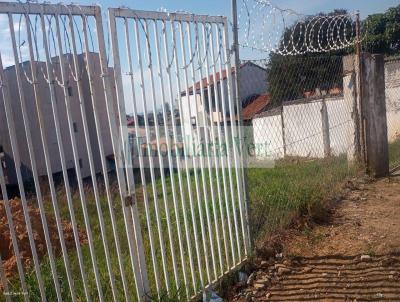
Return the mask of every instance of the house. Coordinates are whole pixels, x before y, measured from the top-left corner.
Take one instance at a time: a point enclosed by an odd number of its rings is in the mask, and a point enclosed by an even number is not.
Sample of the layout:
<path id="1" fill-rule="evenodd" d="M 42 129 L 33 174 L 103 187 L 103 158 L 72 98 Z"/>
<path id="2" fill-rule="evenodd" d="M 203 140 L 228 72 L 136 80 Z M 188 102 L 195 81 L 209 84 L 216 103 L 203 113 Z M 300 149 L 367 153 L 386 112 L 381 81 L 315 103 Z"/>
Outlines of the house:
<path id="1" fill-rule="evenodd" d="M 263 112 L 268 109 L 268 108 L 271 103 L 271 98 L 270 94 L 263 94 L 261 95 L 256 96 L 252 99 L 251 99 L 247 105 L 243 107 L 242 112 L 242 116 L 244 123 L 248 123 L 258 114 Z"/>
<path id="2" fill-rule="evenodd" d="M 58 147 L 52 108 L 49 87 L 45 77 L 46 66 L 45 62 L 36 61 L 38 91 L 41 102 L 40 109 L 44 120 L 46 141 L 49 153 L 52 172 L 56 174 L 62 172 L 60 153 Z M 11 107 L 15 124 L 17 141 L 21 160 L 23 180 L 26 181 L 32 179 L 31 163 L 27 144 L 24 124 L 16 77 L 16 66 L 9 66 L 4 71 L 5 80 L 9 89 Z M 90 169 L 84 133 L 77 83 L 70 74 L 68 81 L 68 97 L 79 159 L 80 170 L 83 178 L 90 176 Z M 100 123 L 102 140 L 106 157 L 110 158 L 113 152 L 108 122 L 108 118 L 102 81 L 99 58 L 98 53 L 90 53 L 93 71 L 93 95 Z M 37 172 L 39 176 L 47 175 L 46 168 L 33 87 L 28 81 L 26 76 L 22 75 L 22 88 L 24 94 L 34 152 L 36 157 Z M 5 113 L 3 96 L 1 94 L 0 99 L 0 158 L 6 178 L 8 184 L 17 184 L 14 162 L 14 157 L 11 147 L 9 130 Z M 86 67 L 81 69 L 83 97 L 94 164 L 96 172 L 100 172 L 102 169 L 92 104 L 91 91 Z M 63 143 L 67 169 L 70 173 L 75 170 L 71 139 L 68 124 L 64 93 L 63 88 L 56 83 L 55 88 L 55 99 L 61 133 L 61 138 Z M 58 57 L 52 58 L 53 66 L 56 77 L 60 79 L 61 75 Z M 27 76 L 31 75 L 30 62 L 25 62 L 20 64 Z M 77 57 L 81 66 L 86 66 L 84 54 Z M 64 58 L 72 64 L 72 58 L 71 54 L 66 54 Z M 115 89 L 113 92 L 115 101 Z M 111 68 L 110 73 L 114 75 Z"/>
<path id="3" fill-rule="evenodd" d="M 184 133 L 189 137 L 191 133 L 191 128 L 194 129 L 198 125 L 202 128 L 204 119 L 209 122 L 211 120 L 216 124 L 221 123 L 224 118 L 230 119 L 229 105 L 228 76 L 227 70 L 223 70 L 222 73 L 217 72 L 214 80 L 214 75 L 204 78 L 187 89 L 189 92 L 189 97 L 186 90 L 181 92 L 182 102 L 182 117 L 183 115 L 182 127 L 184 127 Z M 268 89 L 267 78 L 267 70 L 264 68 L 251 62 L 246 62 L 240 66 L 240 98 L 242 106 L 248 101 L 249 97 L 261 95 L 265 94 Z M 223 109 L 222 102 L 221 87 L 223 88 L 225 99 L 225 112 Z M 232 74 L 233 86 L 236 73 L 234 68 L 232 68 Z M 203 87 L 203 92 L 205 101 L 203 103 L 201 92 L 201 87 Z M 217 96 L 214 90 L 215 82 L 217 85 Z M 233 114 L 236 115 L 237 110 L 236 105 Z M 216 100 L 220 108 L 218 113 Z M 203 110 L 207 116 L 203 117 Z M 196 117 L 196 107 L 197 109 L 197 120 Z M 237 101 L 233 100 L 234 104 Z"/>

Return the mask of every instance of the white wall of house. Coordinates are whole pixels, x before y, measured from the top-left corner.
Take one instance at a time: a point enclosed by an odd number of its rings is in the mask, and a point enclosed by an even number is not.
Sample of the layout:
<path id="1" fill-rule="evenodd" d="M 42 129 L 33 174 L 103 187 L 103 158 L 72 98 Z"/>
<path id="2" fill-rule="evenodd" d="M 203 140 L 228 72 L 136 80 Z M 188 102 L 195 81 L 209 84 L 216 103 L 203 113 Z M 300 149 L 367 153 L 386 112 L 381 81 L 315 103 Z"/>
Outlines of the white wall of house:
<path id="1" fill-rule="evenodd" d="M 60 155 L 58 147 L 49 88 L 42 72 L 38 72 L 38 89 L 41 103 L 40 110 L 44 120 L 46 137 L 50 156 L 51 168 L 54 174 L 62 171 Z M 4 70 L 5 75 L 11 98 L 11 105 L 16 126 L 16 135 L 25 179 L 30 177 L 31 163 L 28 150 L 16 78 L 15 66 L 11 66 Z M 31 136 L 36 157 L 37 171 L 40 176 L 47 175 L 37 113 L 33 87 L 23 76 L 23 90 L 28 113 Z M 82 177 L 90 176 L 89 163 L 83 128 L 77 84 L 70 76 L 69 80 L 70 92 L 69 100 L 72 119 L 75 125 L 75 135 L 81 166 Z M 93 93 L 100 121 L 102 137 L 106 155 L 112 154 L 111 137 L 109 131 L 105 99 L 104 95 L 98 54 L 90 53 L 94 71 L 93 83 L 94 89 Z M 56 108 L 59 118 L 62 139 L 66 161 L 67 169 L 73 169 L 74 165 L 71 139 L 68 126 L 63 88 L 55 84 Z M 93 113 L 91 94 L 87 75 L 84 71 L 82 81 L 83 93 L 89 133 L 96 172 L 101 172 L 101 164 Z M 0 144 L 3 148 L 6 159 L 5 163 L 9 177 L 8 182 L 12 184 L 16 183 L 10 139 L 2 96 L 0 96 Z M 37 70 L 46 70 L 44 62 L 37 62 Z M 27 74 L 31 73 L 29 63 L 24 63 L 24 68 Z M 56 75 L 60 78 L 60 69 L 54 63 Z M 79 59 L 83 65 L 82 54 Z"/>
<path id="2" fill-rule="evenodd" d="M 250 63 L 244 63 L 240 69 L 240 98 L 242 102 L 247 98 L 253 95 L 258 94 L 258 95 L 265 94 L 268 90 L 267 75 L 267 71 L 263 68 L 254 64 Z M 233 106 L 236 104 L 236 100 L 231 98 L 234 98 L 233 94 L 229 95 L 228 83 L 228 79 L 224 79 L 218 83 L 218 97 L 220 104 L 220 111 L 224 112 L 222 105 L 221 84 L 224 88 L 225 104 L 225 113 L 229 113 L 229 96 L 232 100 Z M 233 84 L 233 87 L 235 87 L 235 78 L 236 74 L 233 74 L 232 80 Z"/>
<path id="3" fill-rule="evenodd" d="M 199 90 L 195 95 L 186 96 L 186 92 L 182 97 L 182 125 L 183 129 L 182 133 L 188 138 L 196 139 L 197 132 L 193 124 L 194 120 L 200 127 L 204 127 L 203 110 L 205 110 L 207 124 L 210 125 L 212 118 L 215 124 L 220 120 L 221 122 L 223 116 L 230 118 L 231 107 L 233 110 L 233 116 L 235 116 L 234 110 L 236 101 L 232 92 L 233 90 L 228 90 L 228 79 L 226 78 L 218 82 L 217 87 L 217 93 L 215 95 L 214 86 L 208 87 L 204 87 L 204 95 L 208 94 L 213 97 L 211 102 L 215 105 L 211 107 L 208 101 L 203 101 Z M 252 63 L 244 63 L 240 69 L 240 97 L 242 101 L 248 97 L 257 94 L 264 94 L 267 90 L 267 74 L 266 70 Z M 198 118 L 196 121 L 196 102 L 198 111 L 197 114 Z M 234 86 L 234 78 L 235 74 L 233 74 L 232 81 Z M 221 84 L 223 89 L 224 93 L 223 95 L 221 91 Z"/>

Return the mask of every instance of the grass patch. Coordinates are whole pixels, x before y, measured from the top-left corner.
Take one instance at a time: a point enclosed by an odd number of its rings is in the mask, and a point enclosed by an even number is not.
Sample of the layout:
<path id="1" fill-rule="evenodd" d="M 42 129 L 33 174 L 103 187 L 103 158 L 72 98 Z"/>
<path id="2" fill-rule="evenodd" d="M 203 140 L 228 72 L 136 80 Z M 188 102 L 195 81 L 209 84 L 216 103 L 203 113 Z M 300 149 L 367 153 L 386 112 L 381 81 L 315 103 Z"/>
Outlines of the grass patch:
<path id="1" fill-rule="evenodd" d="M 232 210 L 231 195 L 228 190 L 227 198 L 221 184 L 223 171 L 219 170 L 220 184 L 217 184 L 215 169 L 211 178 L 209 170 L 204 173 L 205 184 L 199 170 L 197 176 L 200 182 L 196 188 L 194 170 L 188 175 L 182 173 L 182 181 L 185 187 L 182 198 L 178 190 L 178 205 L 174 204 L 171 183 L 171 178 L 167 178 L 166 195 L 162 193 L 162 184 L 159 179 L 156 184 L 157 198 L 160 208 L 159 214 L 166 252 L 167 275 L 170 279 L 170 298 L 164 292 L 159 298 L 156 293 L 151 296 L 154 300 L 167 301 L 185 300 L 184 277 L 184 267 L 190 292 L 200 288 L 200 277 L 207 281 L 215 278 L 211 252 L 211 243 L 214 244 L 217 278 L 221 272 L 219 255 L 224 263 L 227 257 L 232 265 L 233 255 L 231 251 L 229 231 L 223 240 L 223 226 L 228 229 L 227 210 L 230 214 L 233 233 L 234 253 L 243 252 L 239 208 L 235 197 L 236 212 Z M 252 236 L 257 241 L 279 229 L 288 225 L 294 217 L 323 207 L 322 202 L 327 196 L 335 193 L 345 178 L 353 174 L 354 170 L 349 170 L 346 156 L 341 156 L 323 160 L 288 160 L 278 162 L 274 169 L 248 169 L 248 181 L 250 201 L 250 219 Z M 160 277 L 160 285 L 165 291 L 161 250 L 158 233 L 153 190 L 149 185 L 146 192 L 149 200 L 148 217 L 146 213 L 143 190 L 137 186 L 138 209 L 142 232 L 148 276 L 152 293 L 156 292 L 153 263 L 151 254 L 149 225 L 154 241 L 154 251 L 156 259 L 156 268 Z M 85 189 L 86 202 L 93 238 L 94 251 L 96 256 L 96 266 L 99 271 L 101 287 L 106 301 L 112 301 L 112 295 L 95 199 L 91 190 Z M 113 208 L 122 252 L 122 260 L 131 300 L 136 300 L 135 280 L 130 260 L 129 248 L 120 199 L 117 190 L 112 191 Z M 111 264 L 117 291 L 117 301 L 123 301 L 124 293 L 107 199 L 102 191 L 101 198 L 101 208 L 104 216 L 106 236 L 111 257 Z M 89 294 L 92 300 L 98 300 L 94 270 L 91 261 L 89 244 L 81 246 L 88 283 Z M 78 301 L 85 301 L 85 293 L 79 267 L 76 249 L 71 249 L 68 254 Z M 42 259 L 42 270 L 48 301 L 56 300 L 56 296 L 48 259 Z M 71 300 L 63 259 L 61 255 L 56 258 L 57 269 L 63 297 L 66 302 Z M 32 269 L 28 269 L 26 276 L 30 301 L 39 301 L 40 297 L 35 275 Z M 74 212 L 80 229 L 85 229 L 85 221 L 78 192 L 73 195 Z M 62 219 L 71 220 L 64 191 L 59 189 L 58 196 Z M 181 259 L 176 227 L 180 226 L 185 235 L 185 215 L 189 236 L 182 238 L 184 253 Z M 171 255 L 171 245 L 177 257 L 178 276 L 179 286 L 174 286 L 173 261 Z M 230 172 L 233 180 L 233 195 L 237 197 L 235 171 L 224 170 L 228 185 Z M 168 205 L 170 222 L 172 227 L 172 237 L 169 238 L 167 230 L 167 215 L 164 205 L 165 199 Z M 239 224 L 239 245 L 237 243 L 233 226 L 235 214 Z M 20 291 L 18 277 L 9 285 L 12 291 Z M 213 212 L 210 178 L 216 199 L 216 213 Z M 50 200 L 46 200 L 46 206 L 49 215 L 54 216 Z M 191 212 L 189 187 L 195 204 Z M 190 266 L 194 265 L 195 284 L 193 284 Z M 193 262 L 189 260 L 188 247 L 190 243 Z M 219 222 L 216 229 L 213 223 L 215 213 Z M 216 254 L 218 241 L 222 251 L 221 255 Z M 207 209 L 208 210 L 212 228 L 208 228 Z M 174 172 L 173 177 L 178 188 L 178 175 Z M 196 247 L 200 252 L 200 266 L 196 252 Z M 198 237 L 196 242 L 194 235 L 196 224 Z M 13 300 L 22 302 L 22 297 L 16 296 Z M 199 192 L 201 202 L 197 203 L 197 192 Z M 203 222 L 205 232 L 203 237 L 201 232 Z M 204 247 L 207 251 L 208 256 L 204 258 Z M 209 198 L 205 203 L 204 192 Z M 220 193 L 222 202 L 217 201 Z M 188 176 L 190 186 L 186 186 Z M 208 271 L 206 261 L 210 264 Z M 227 254 L 224 247 L 227 243 Z M 223 219 L 221 224 L 221 211 Z"/>
<path id="2" fill-rule="evenodd" d="M 400 165 L 400 138 L 398 138 L 398 139 L 391 143 L 389 143 L 389 167 L 392 168 L 393 168 Z"/>
<path id="3" fill-rule="evenodd" d="M 323 211 L 325 200 L 339 191 L 341 185 L 346 178 L 354 175 L 357 169 L 349 169 L 347 160 L 344 156 L 320 160 L 298 161 L 281 161 L 277 163 L 274 169 L 251 169 L 248 171 L 249 179 L 250 209 L 251 215 L 253 237 L 255 241 L 262 240 L 271 235 L 274 231 L 288 226 L 292 220 L 300 215 L 308 214 L 317 215 L 319 211 Z"/>

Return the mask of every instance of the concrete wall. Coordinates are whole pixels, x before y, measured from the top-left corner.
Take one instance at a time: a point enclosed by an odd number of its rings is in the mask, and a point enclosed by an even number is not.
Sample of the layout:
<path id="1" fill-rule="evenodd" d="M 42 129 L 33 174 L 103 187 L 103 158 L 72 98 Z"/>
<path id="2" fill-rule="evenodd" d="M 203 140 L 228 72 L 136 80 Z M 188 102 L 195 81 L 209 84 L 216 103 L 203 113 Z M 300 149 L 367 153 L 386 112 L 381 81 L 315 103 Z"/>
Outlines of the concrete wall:
<path id="1" fill-rule="evenodd" d="M 322 100 L 297 101 L 287 103 L 283 108 L 283 121 L 281 120 L 281 112 L 268 112 L 261 114 L 252 121 L 255 144 L 268 144 L 268 157 L 275 159 L 284 157 L 284 140 L 286 143 L 286 156 L 314 157 L 324 157 L 324 151 L 321 116 Z M 329 124 L 330 149 L 332 155 L 348 154 L 352 158 L 352 151 L 354 147 L 354 124 L 352 120 L 352 102 L 351 97 L 347 96 L 346 98 L 326 98 L 326 102 L 328 114 Z M 388 126 L 388 138 L 390 142 L 400 137 L 400 60 L 394 61 L 386 62 L 385 67 L 385 81 L 386 103 Z M 284 132 L 282 129 L 282 122 L 284 125 Z"/>
<path id="2" fill-rule="evenodd" d="M 350 155 L 353 146 L 354 138 L 353 139 L 354 131 L 354 125 L 352 119 L 352 105 L 348 99 L 347 102 L 344 98 L 334 99 L 327 99 L 326 102 L 329 120 L 329 129 L 331 154 L 336 156 L 347 152 Z"/>
<path id="3" fill-rule="evenodd" d="M 386 106 L 388 125 L 388 138 L 390 142 L 395 140 L 400 137 L 400 60 L 386 62 L 385 67 L 385 84 L 386 102 Z"/>
<path id="4" fill-rule="evenodd" d="M 257 156 L 263 158 L 279 159 L 284 157 L 283 142 L 282 122 L 281 115 L 281 110 L 277 110 L 279 111 L 273 112 L 269 115 L 253 119 L 253 130 L 254 140 L 255 146 L 259 146 L 260 154 Z M 268 127 L 267 134 L 265 131 Z"/>
<path id="5" fill-rule="evenodd" d="M 287 151 L 286 155 L 290 156 L 311 157 L 321 157 L 324 153 L 323 144 L 322 127 L 321 110 L 322 106 L 320 101 L 317 102 L 294 104 L 284 106 L 283 114 L 286 146 Z M 300 138 L 302 142 L 298 142 Z"/>
<path id="6" fill-rule="evenodd" d="M 41 104 L 40 108 L 45 124 L 45 131 L 53 174 L 61 171 L 61 163 L 56 134 L 50 95 L 49 86 L 45 79 L 41 69 L 46 70 L 44 62 L 37 62 L 39 92 Z M 16 133 L 21 160 L 23 167 L 23 177 L 28 180 L 31 176 L 31 167 L 21 109 L 14 65 L 4 71 L 11 98 L 11 104 L 16 127 Z M 29 119 L 29 123 L 39 176 L 47 175 L 46 169 L 34 94 L 32 85 L 23 77 L 23 88 Z M 98 54 L 92 53 L 90 54 L 94 72 L 93 83 L 94 89 L 93 93 L 100 121 L 102 137 L 106 155 L 112 155 L 111 137 L 109 131 L 105 99 L 104 95 Z M 83 129 L 83 125 L 78 94 L 77 84 L 70 75 L 69 84 L 71 94 L 69 98 L 72 119 L 75 124 L 75 135 L 79 157 L 82 163 L 81 172 L 83 177 L 90 176 L 88 156 Z M 90 88 L 86 69 L 83 69 L 82 84 L 84 95 L 84 105 L 86 110 L 89 133 L 96 172 L 101 172 L 101 164 L 94 119 Z M 66 159 L 67 169 L 74 169 L 74 164 L 71 142 L 66 113 L 65 100 L 62 87 L 55 85 L 56 105 L 61 130 L 61 134 Z M 7 121 L 5 117 L 3 100 L 1 95 L 0 100 L 0 144 L 4 148 L 6 172 L 10 184 L 16 184 L 15 170 L 9 136 Z M 23 64 L 26 74 L 30 75 L 30 66 L 28 62 Z M 60 78 L 59 67 L 56 62 L 54 66 L 56 74 Z M 79 56 L 80 63 L 84 65 L 83 56 Z M 53 58 L 54 62 L 59 58 Z"/>
<path id="7" fill-rule="evenodd" d="M 320 158 L 324 158 L 323 126 L 321 114 L 322 104 L 322 99 L 314 100 L 302 100 L 290 102 L 283 106 L 282 117 L 280 112 L 276 112 L 272 115 L 267 112 L 253 119 L 254 141 L 255 145 L 264 144 L 269 145 L 267 156 L 261 156 L 273 159 L 284 158 L 284 149 L 286 149 L 286 156 Z M 351 128 L 352 130 L 351 108 L 351 104 L 342 97 L 332 97 L 325 99 L 328 114 L 329 124 L 329 130 L 331 153 L 333 155 L 346 154 L 352 143 Z"/>

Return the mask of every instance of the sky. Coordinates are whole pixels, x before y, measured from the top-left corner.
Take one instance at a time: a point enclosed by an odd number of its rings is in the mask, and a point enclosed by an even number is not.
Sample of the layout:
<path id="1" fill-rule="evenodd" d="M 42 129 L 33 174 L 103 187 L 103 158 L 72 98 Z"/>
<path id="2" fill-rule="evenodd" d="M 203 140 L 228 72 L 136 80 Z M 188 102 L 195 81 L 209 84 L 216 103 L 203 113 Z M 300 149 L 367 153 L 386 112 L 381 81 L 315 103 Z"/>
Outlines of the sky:
<path id="1" fill-rule="evenodd" d="M 219 15 L 230 16 L 230 0 L 134 0 L 130 1 L 124 0 L 102 0 L 98 1 L 88 0 L 74 0 L 82 4 L 90 4 L 97 3 L 105 7 L 115 7 L 126 6 L 134 9 L 147 10 L 158 10 L 163 7 L 171 11 L 181 10 L 200 14 Z M 271 3 L 282 8 L 288 8 L 303 14 L 311 14 L 319 12 L 326 12 L 338 8 L 342 8 L 347 9 L 351 12 L 359 10 L 362 18 L 373 13 L 383 12 L 388 8 L 400 4 L 400 0 L 302 0 L 270 0 Z M 58 3 L 58 0 L 52 0 L 51 3 Z M 238 0 L 239 4 L 242 0 Z"/>
<path id="2" fill-rule="evenodd" d="M 103 14 L 107 15 L 107 8 L 112 7 L 116 8 L 125 6 L 130 8 L 139 10 L 170 11 L 174 12 L 179 11 L 208 15 L 221 15 L 230 18 L 231 12 L 231 0 L 133 0 L 131 1 L 123 0 L 95 0 L 71 0 L 83 5 L 88 5 L 99 4 L 102 8 Z M 270 0 L 272 4 L 283 9 L 290 9 L 300 14 L 310 15 L 321 12 L 328 12 L 337 9 L 347 9 L 350 13 L 359 10 L 362 19 L 373 13 L 380 13 L 385 11 L 390 7 L 400 5 L 400 0 L 302 0 Z M 8 22 L 6 16 L 2 15 L 0 18 L 0 34 L 3 42 L 0 48 L 4 66 L 8 66 L 13 65 L 13 59 L 11 53 L 11 45 L 5 36 L 9 35 Z M 123 77 L 124 93 L 126 99 L 131 99 L 130 90 L 130 81 L 129 77 Z M 246 49 L 241 49 L 241 59 L 256 59 L 255 55 Z M 14 19 L 14 29 L 17 33 L 26 29 L 20 27 L 17 19 Z M 21 47 L 22 56 L 27 59 L 27 47 Z M 145 73 L 145 82 L 149 83 L 149 76 Z M 241 7 L 244 0 L 237 0 L 239 7 Z M 60 2 L 60 0 L 51 0 L 50 2 L 55 4 Z M 126 62 L 122 60 L 121 65 L 126 67 Z M 107 20 L 104 16 L 104 26 L 106 27 Z M 138 111 L 143 111 L 143 106 L 139 106 Z M 123 32 L 119 31 L 118 36 L 123 36 Z M 70 0 L 63 0 L 67 4 Z M 158 94 L 156 99 L 161 99 Z M 127 107 L 127 112 L 132 111 Z"/>

